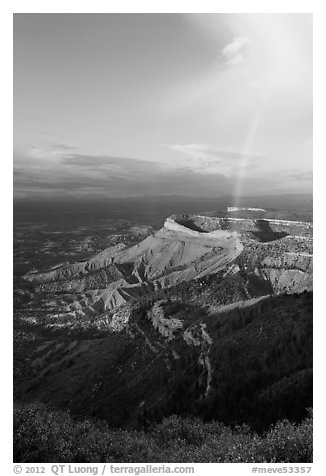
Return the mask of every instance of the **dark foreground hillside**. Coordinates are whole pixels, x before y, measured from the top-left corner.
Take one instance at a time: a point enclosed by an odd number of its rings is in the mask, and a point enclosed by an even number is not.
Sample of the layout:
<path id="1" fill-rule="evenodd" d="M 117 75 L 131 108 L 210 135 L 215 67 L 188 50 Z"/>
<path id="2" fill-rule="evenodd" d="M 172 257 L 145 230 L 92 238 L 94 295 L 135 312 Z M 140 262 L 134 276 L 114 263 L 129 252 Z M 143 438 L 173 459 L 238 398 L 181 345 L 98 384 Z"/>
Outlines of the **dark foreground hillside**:
<path id="1" fill-rule="evenodd" d="M 17 405 L 14 412 L 14 462 L 37 463 L 48 462 L 122 462 L 126 463 L 137 462 L 199 462 L 203 463 L 216 462 L 257 462 L 274 462 L 307 463 L 312 461 L 312 414 L 299 424 L 280 421 L 261 436 L 244 426 L 231 428 L 215 421 L 204 423 L 199 419 L 191 419 L 172 416 L 144 430 L 126 430 L 112 429 L 102 421 L 86 420 L 74 421 L 68 412 L 51 410 L 41 404 Z"/>
<path id="2" fill-rule="evenodd" d="M 169 339 L 164 333 L 166 329 L 155 328 L 150 319 L 155 305 L 149 304 L 134 310 L 127 327 L 118 332 L 109 333 L 98 338 L 54 338 L 31 342 L 24 366 L 15 381 L 15 399 L 22 401 L 40 401 L 58 408 L 69 408 L 77 417 L 105 419 L 111 426 L 130 428 L 142 428 L 173 414 L 185 417 L 199 417 L 207 421 L 216 420 L 228 425 L 247 424 L 256 431 L 265 431 L 278 420 L 286 418 L 300 422 L 307 414 L 306 409 L 312 406 L 312 293 L 305 292 L 299 295 L 274 296 L 244 307 L 209 316 L 202 308 L 169 301 L 164 303 L 166 313 L 177 323 L 183 321 L 184 328 L 175 327 Z"/>

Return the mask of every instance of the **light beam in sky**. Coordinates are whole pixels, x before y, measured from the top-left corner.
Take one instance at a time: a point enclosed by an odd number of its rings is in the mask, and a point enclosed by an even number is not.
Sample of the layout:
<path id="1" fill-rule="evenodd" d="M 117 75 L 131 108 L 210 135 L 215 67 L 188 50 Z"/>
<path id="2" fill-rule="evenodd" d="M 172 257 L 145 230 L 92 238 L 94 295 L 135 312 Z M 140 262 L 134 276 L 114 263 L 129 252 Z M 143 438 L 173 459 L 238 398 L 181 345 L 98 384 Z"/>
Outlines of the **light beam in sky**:
<path id="1" fill-rule="evenodd" d="M 259 127 L 261 123 L 266 104 L 270 96 L 272 89 L 272 85 L 270 84 L 266 86 L 262 100 L 259 107 L 258 107 L 249 127 L 244 146 L 244 150 L 241 159 L 236 181 L 234 197 L 233 206 L 236 207 L 240 206 L 244 182 L 245 182 L 247 168 L 248 164 L 248 160 L 251 155 L 253 151 L 255 141 Z"/>

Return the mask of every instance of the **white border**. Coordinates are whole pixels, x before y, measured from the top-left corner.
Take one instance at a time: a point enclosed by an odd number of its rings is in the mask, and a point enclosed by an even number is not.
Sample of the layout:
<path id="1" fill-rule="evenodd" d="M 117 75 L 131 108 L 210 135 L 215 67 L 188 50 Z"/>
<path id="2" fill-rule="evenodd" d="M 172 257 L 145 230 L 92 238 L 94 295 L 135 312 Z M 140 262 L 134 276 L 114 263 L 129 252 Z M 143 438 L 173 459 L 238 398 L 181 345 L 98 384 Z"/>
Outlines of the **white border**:
<path id="1" fill-rule="evenodd" d="M 12 266 L 12 123 L 12 12 L 36 13 L 43 12 L 106 13 L 112 12 L 147 13 L 174 13 L 179 12 L 226 13 L 282 13 L 289 12 L 293 13 L 312 12 L 314 16 L 314 202 L 315 240 L 314 244 L 315 264 L 314 279 L 315 283 L 314 314 L 314 402 L 315 406 L 314 433 L 314 460 L 312 474 L 325 474 L 325 470 L 322 466 L 325 450 L 325 372 L 323 368 L 323 351 L 326 337 L 324 309 L 325 305 L 323 301 L 325 276 L 324 249 L 325 233 L 323 220 L 325 203 L 325 183 L 324 164 L 326 159 L 325 148 L 325 90 L 326 86 L 325 67 L 326 24 L 325 9 L 322 2 L 277 0 L 273 1 L 224 1 L 214 2 L 205 0 L 195 1 L 142 1 L 120 0 L 115 2 L 106 0 L 78 1 L 59 0 L 55 1 L 24 1 L 1 2 L 0 30 L 2 35 L 0 44 L 2 64 L 1 80 L 2 146 L 1 200 L 2 210 L 1 245 L 2 258 L 1 281 L 2 310 L 1 321 L 3 326 L 1 356 L 3 382 L 2 389 L 2 446 L 4 467 L 3 474 L 12 474 L 12 419 L 11 415 L 12 403 L 12 288 L 11 284 Z M 218 474 L 249 474 L 251 465 L 222 464 L 218 469 Z M 216 474 L 216 464 L 199 465 L 202 469 L 195 474 Z"/>

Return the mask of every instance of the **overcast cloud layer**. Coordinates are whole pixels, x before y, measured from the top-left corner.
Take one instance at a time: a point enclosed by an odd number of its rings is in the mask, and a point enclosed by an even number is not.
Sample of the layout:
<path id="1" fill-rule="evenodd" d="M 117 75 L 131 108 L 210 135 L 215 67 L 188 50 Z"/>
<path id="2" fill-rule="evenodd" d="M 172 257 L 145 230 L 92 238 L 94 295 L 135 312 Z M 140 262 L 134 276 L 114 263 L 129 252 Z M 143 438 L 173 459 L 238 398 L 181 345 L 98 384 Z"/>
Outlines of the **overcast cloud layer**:
<path id="1" fill-rule="evenodd" d="M 17 197 L 40 196 L 110 196 L 176 194 L 195 196 L 215 196 L 227 193 L 241 194 L 289 192 L 312 192 L 312 19 L 310 14 L 154 14 L 136 15 L 14 14 L 14 190 Z"/>

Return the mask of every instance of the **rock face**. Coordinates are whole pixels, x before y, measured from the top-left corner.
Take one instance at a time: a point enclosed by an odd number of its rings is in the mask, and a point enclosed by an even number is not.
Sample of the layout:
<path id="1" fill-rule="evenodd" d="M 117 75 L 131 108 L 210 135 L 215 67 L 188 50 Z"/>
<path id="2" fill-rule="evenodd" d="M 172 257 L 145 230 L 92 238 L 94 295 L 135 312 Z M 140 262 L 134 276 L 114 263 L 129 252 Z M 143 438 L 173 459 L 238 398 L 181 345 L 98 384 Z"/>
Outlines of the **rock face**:
<path id="1" fill-rule="evenodd" d="M 304 223 L 273 220 L 220 219 L 200 216 L 188 217 L 168 217 L 162 228 L 136 245 L 128 248 L 120 244 L 106 249 L 89 260 L 55 267 L 44 273 L 28 273 L 25 278 L 34 284 L 36 293 L 41 292 L 52 297 L 52 306 L 47 303 L 47 310 L 59 317 L 67 316 L 71 319 L 89 317 L 95 318 L 107 311 L 112 311 L 129 302 L 136 301 L 147 295 L 186 283 L 216 275 L 221 272 L 235 274 L 242 280 L 245 296 L 250 299 L 261 295 L 261 291 L 249 293 L 246 289 L 246 282 L 256 280 L 261 288 L 263 283 L 273 293 L 294 293 L 312 289 L 312 225 Z M 244 278 L 244 272 L 249 275 Z"/>
<path id="2" fill-rule="evenodd" d="M 164 224 L 164 229 L 176 232 L 178 234 L 185 234 L 189 236 L 195 237 L 200 239 L 200 241 L 203 241 L 211 239 L 215 241 L 218 239 L 227 239 L 233 237 L 237 237 L 239 233 L 232 231 L 219 229 L 209 232 L 205 230 L 201 231 L 202 232 L 191 229 L 177 221 L 172 218 L 167 218 Z"/>

